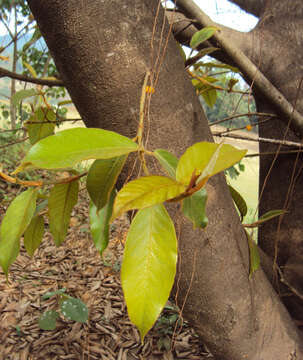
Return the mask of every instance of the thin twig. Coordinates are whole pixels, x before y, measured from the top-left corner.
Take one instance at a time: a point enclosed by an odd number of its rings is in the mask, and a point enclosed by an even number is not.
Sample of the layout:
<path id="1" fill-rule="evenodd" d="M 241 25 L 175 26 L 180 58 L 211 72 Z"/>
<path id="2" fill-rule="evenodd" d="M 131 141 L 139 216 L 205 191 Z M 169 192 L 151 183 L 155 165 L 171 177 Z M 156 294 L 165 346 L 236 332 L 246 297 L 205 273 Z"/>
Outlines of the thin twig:
<path id="1" fill-rule="evenodd" d="M 19 74 L 16 73 L 0 67 L 0 77 L 9 77 L 9 78 L 32 83 L 40 85 L 43 85 L 51 87 L 54 86 L 60 86 L 60 87 L 64 86 L 64 85 L 63 81 L 58 79 L 56 80 L 45 79 L 39 78 L 34 78 Z"/>
<path id="2" fill-rule="evenodd" d="M 215 89 L 220 91 L 224 91 L 230 93 L 237 93 L 245 95 L 249 95 L 249 92 L 245 92 L 240 90 L 233 90 L 228 88 L 224 88 L 218 85 L 213 85 L 215 84 L 211 83 L 202 77 L 199 76 L 195 74 L 188 69 L 187 70 L 187 71 L 192 78 L 196 79 L 205 85 L 210 87 L 210 88 Z M 201 94 L 204 92 L 210 91 L 209 90 L 209 88 L 206 88 L 205 90 L 201 91 L 199 91 L 199 94 Z"/>
<path id="3" fill-rule="evenodd" d="M 261 153 L 257 153 L 249 154 L 245 155 L 246 158 L 251 157 L 255 157 L 271 155 L 276 155 L 276 152 L 265 152 Z M 299 150 L 280 151 L 279 154 L 294 154 L 301 153 L 303 152 L 303 148 L 302 150 L 298 149 Z"/>
<path id="4" fill-rule="evenodd" d="M 19 140 L 17 140 L 13 142 L 5 144 L 0 146 L 0 149 L 5 148 L 9 146 L 12 146 L 16 144 L 21 143 L 29 139 L 29 137 L 25 137 Z"/>
<path id="5" fill-rule="evenodd" d="M 294 294 L 299 298 L 302 300 L 303 300 L 303 294 L 302 294 L 295 288 L 285 279 L 283 274 L 280 268 L 278 266 L 276 267 L 280 276 L 280 279 L 281 283 L 285 284 L 291 291 Z"/>
<path id="6" fill-rule="evenodd" d="M 253 112 L 248 112 L 250 113 L 246 113 L 234 115 L 224 118 L 215 122 L 210 123 L 207 125 L 212 126 L 213 126 L 221 123 L 227 121 L 237 118 L 242 117 L 258 116 L 263 117 L 268 117 L 273 118 L 277 116 L 277 115 L 269 113 Z"/>
<path id="7" fill-rule="evenodd" d="M 233 135 L 226 134 L 222 134 L 219 132 L 212 132 L 213 136 L 222 137 L 227 137 L 236 139 L 243 140 L 258 142 L 269 143 L 276 144 L 282 146 L 296 147 L 300 148 L 303 147 L 303 144 L 301 143 L 291 141 L 274 139 L 268 138 L 262 138 L 260 137 L 252 138 L 240 135 L 235 134 Z"/>
<path id="8" fill-rule="evenodd" d="M 26 129 L 22 127 L 20 128 L 10 129 L 4 130 L 0 130 L 0 134 L 11 132 L 21 131 L 22 130 L 26 130 Z"/>

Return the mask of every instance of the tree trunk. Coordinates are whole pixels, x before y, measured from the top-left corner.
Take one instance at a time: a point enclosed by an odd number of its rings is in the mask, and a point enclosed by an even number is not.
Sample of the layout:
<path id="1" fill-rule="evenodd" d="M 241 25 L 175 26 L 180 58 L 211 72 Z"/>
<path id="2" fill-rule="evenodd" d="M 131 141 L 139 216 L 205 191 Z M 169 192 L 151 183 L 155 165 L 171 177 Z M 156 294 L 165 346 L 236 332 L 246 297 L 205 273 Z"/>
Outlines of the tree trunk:
<path id="1" fill-rule="evenodd" d="M 273 209 L 280 209 L 285 208 L 288 212 L 279 219 L 263 224 L 259 232 L 259 244 L 275 263 L 282 267 L 284 271 L 269 279 L 277 284 L 277 280 L 280 274 L 282 283 L 280 295 L 293 317 L 302 323 L 303 317 L 303 242 L 301 238 L 302 221 L 300 204 L 303 199 L 301 164 L 302 159 L 295 154 L 281 154 L 277 156 L 272 155 L 260 156 L 260 194 L 261 200 L 259 209 L 261 214 Z M 295 109 L 302 113 L 303 109 L 301 92 L 302 84 L 302 58 L 301 54 L 302 42 L 300 36 L 302 29 L 303 8 L 300 0 L 267 2 L 263 0 L 229 0 L 248 12 L 257 15 L 261 15 L 258 26 L 249 33 L 243 33 L 218 25 L 226 38 L 249 58 L 281 93 L 288 99 Z M 277 139 L 283 139 L 300 142 L 301 137 L 294 132 L 290 116 L 281 115 L 271 100 L 270 91 L 265 97 L 261 87 L 256 87 L 255 77 L 249 77 L 239 63 L 221 49 L 212 54 L 219 60 L 240 68 L 246 77 L 247 82 L 253 85 L 253 91 L 259 112 L 275 113 L 279 114 L 278 119 L 273 119 L 259 127 L 259 133 L 261 137 Z M 175 23 L 174 28 L 178 41 L 186 45 L 196 30 L 194 26 L 187 27 L 183 30 L 188 21 L 184 21 L 184 15 L 177 14 L 179 21 Z M 260 153 L 275 153 L 278 149 L 276 145 L 261 142 L 260 147 Z M 191 4 L 191 0 L 182 0 L 182 3 Z M 280 150 L 284 152 L 290 149 L 283 146 Z M 196 27 L 201 28 L 205 24 L 199 23 Z M 195 18 L 194 14 L 189 14 L 189 18 Z M 217 45 L 213 43 L 204 46 Z M 301 125 L 300 130 L 302 135 L 303 130 Z"/>
<path id="2" fill-rule="evenodd" d="M 287 214 L 279 219 L 264 224 L 259 231 L 259 244 L 263 249 L 283 270 L 283 282 L 289 285 L 287 293 L 280 294 L 292 316 L 301 322 L 303 321 L 303 262 L 302 215 L 303 191 L 302 157 L 295 154 L 281 154 L 277 156 L 260 156 L 260 192 L 261 200 L 259 209 L 261 214 L 269 210 L 286 208 Z M 253 50 L 246 47 L 245 51 L 276 88 L 280 90 L 297 111 L 303 114 L 302 79 L 302 40 L 301 35 L 303 27 L 303 8 L 302 1 L 298 0 L 287 1 L 280 0 L 263 5 L 262 15 L 257 26 L 250 35 L 253 39 Z M 301 136 L 293 131 L 291 119 L 280 116 L 279 118 L 259 127 L 259 136 L 276 139 L 284 139 L 299 142 L 303 141 Z M 258 112 L 275 112 L 276 110 L 267 99 L 259 95 L 258 91 L 254 91 Z M 260 153 L 277 152 L 277 146 L 265 143 L 260 143 Z M 280 151 L 289 151 L 288 147 L 282 147 Z"/>
<path id="3" fill-rule="evenodd" d="M 261 269 L 249 280 L 249 256 L 247 242 L 223 177 L 219 175 L 208 186 L 208 214 L 210 222 L 206 231 L 193 230 L 190 223 L 176 215 L 175 220 L 180 231 L 179 245 L 180 253 L 177 302 L 181 306 L 186 299 L 184 314 L 217 358 L 222 360 L 255 359 L 300 359 L 303 354 L 298 333 L 289 316 L 269 284 Z M 161 41 L 163 13 L 160 9 L 153 45 L 154 53 L 152 58 L 150 45 L 158 1 L 146 0 L 105 1 L 51 0 L 47 1 L 28 0 L 66 86 L 86 125 L 116 131 L 130 137 L 136 135 L 139 113 L 139 101 L 144 75 L 154 64 L 160 44 L 162 52 L 169 29 L 166 24 Z M 148 144 L 148 149 L 165 148 L 179 156 L 193 142 L 212 139 L 208 125 L 192 86 L 184 71 L 184 66 L 175 42 L 171 37 L 168 42 L 162 64 L 158 83 L 151 102 Z"/>

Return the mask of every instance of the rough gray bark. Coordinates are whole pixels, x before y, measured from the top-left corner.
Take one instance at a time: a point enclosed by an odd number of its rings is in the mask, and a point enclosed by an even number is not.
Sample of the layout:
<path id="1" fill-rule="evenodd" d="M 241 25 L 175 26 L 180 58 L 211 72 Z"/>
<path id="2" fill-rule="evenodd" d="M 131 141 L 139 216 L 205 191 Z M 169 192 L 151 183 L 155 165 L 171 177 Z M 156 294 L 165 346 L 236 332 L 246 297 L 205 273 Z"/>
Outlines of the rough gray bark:
<path id="1" fill-rule="evenodd" d="M 282 360 L 292 357 L 299 359 L 302 354 L 300 340 L 296 328 L 261 270 L 256 272 L 252 279 L 248 279 L 248 250 L 246 240 L 223 177 L 218 175 L 208 186 L 209 199 L 208 212 L 210 222 L 206 231 L 193 230 L 187 221 L 175 218 L 180 226 L 180 268 L 178 280 L 178 303 L 182 304 L 189 290 L 183 313 L 219 360 L 251 359 Z M 63 80 L 86 125 L 117 131 L 131 137 L 135 135 L 138 121 L 140 93 L 145 72 L 150 68 L 150 43 L 157 2 L 148 0 L 126 0 L 121 4 L 120 0 L 105 1 L 51 0 L 47 1 L 29 0 L 29 4 L 52 53 Z M 183 64 L 174 41 L 171 37 L 168 44 L 157 87 L 151 101 L 148 149 L 165 148 L 179 155 L 193 142 L 211 139 L 207 122 L 190 82 L 183 70 Z M 154 49 L 158 48 L 163 15 L 161 10 L 155 35 Z M 165 37 L 168 31 L 167 25 L 164 32 Z"/>

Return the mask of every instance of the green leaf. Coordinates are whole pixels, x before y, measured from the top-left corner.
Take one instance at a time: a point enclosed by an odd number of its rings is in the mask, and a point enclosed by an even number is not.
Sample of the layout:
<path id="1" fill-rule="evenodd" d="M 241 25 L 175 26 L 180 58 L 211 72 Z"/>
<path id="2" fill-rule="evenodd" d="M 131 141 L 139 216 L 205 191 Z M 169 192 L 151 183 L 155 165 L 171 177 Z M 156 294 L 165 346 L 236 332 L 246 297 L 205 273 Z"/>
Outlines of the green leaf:
<path id="1" fill-rule="evenodd" d="M 117 133 L 101 129 L 89 128 L 75 128 L 62 131 L 41 140 L 31 148 L 23 160 L 20 166 L 13 173 L 17 173 L 25 169 L 35 168 L 54 169 L 68 168 L 73 166 L 78 162 L 89 159 L 107 159 L 120 156 L 138 150 L 138 145 L 128 138 Z"/>
<path id="2" fill-rule="evenodd" d="M 201 49 L 195 56 L 195 57 L 199 57 L 200 60 L 201 58 L 214 52 L 215 51 L 220 50 L 219 48 L 213 47 L 206 47 L 208 48 Z M 194 67 L 196 70 L 199 66 L 196 67 L 196 64 L 195 65 L 194 63 Z M 201 64 L 200 62 L 198 63 L 197 64 Z"/>
<path id="3" fill-rule="evenodd" d="M 260 264 L 260 257 L 257 245 L 252 238 L 249 233 L 245 230 L 246 235 L 248 242 L 250 254 L 250 270 L 249 277 L 251 277 L 254 272 L 259 268 Z"/>
<path id="4" fill-rule="evenodd" d="M 24 245 L 26 250 L 28 254 L 32 257 L 35 251 L 40 245 L 43 237 L 44 231 L 44 220 L 42 215 L 40 215 L 32 218 L 32 219 L 24 234 Z"/>
<path id="5" fill-rule="evenodd" d="M 85 303 L 84 303 L 79 299 L 74 298 L 70 297 L 70 298 L 64 300 L 61 304 L 61 311 L 62 313 L 67 319 L 79 322 L 84 323 L 88 320 L 88 309 Z"/>
<path id="6" fill-rule="evenodd" d="M 54 132 L 55 127 L 55 123 L 51 123 L 48 121 L 55 121 L 49 119 L 54 117 L 53 116 L 53 111 L 48 109 L 44 107 L 39 107 L 35 112 L 29 119 L 29 123 L 33 123 L 37 122 L 37 124 L 27 124 L 26 126 L 28 133 L 30 141 L 32 145 L 44 138 L 53 134 Z"/>
<path id="7" fill-rule="evenodd" d="M 247 213 L 247 205 L 244 199 L 239 192 L 230 185 L 228 185 L 232 198 L 236 205 L 240 213 L 241 217 L 241 222 Z"/>
<path id="8" fill-rule="evenodd" d="M 12 100 L 12 105 L 14 106 L 18 106 L 22 100 L 26 99 L 24 98 L 35 96 L 39 94 L 39 93 L 36 89 L 32 88 L 30 89 L 26 89 L 18 91 L 13 95 Z"/>
<path id="9" fill-rule="evenodd" d="M 65 293 L 66 291 L 66 289 L 64 288 L 60 289 L 59 289 L 55 291 L 45 293 L 42 297 L 42 300 L 47 300 L 56 295 L 61 295 Z"/>
<path id="10" fill-rule="evenodd" d="M 40 328 L 43 330 L 54 330 L 56 327 L 56 320 L 58 319 L 59 315 L 57 311 L 53 310 L 49 310 L 45 312 L 44 312 L 39 319 L 38 323 Z"/>
<path id="11" fill-rule="evenodd" d="M 167 173 L 169 176 L 175 179 L 176 174 L 176 170 L 178 162 L 179 161 L 177 157 L 171 153 L 165 150 L 161 149 L 158 149 L 154 151 L 154 155 L 160 163 L 163 168 Z"/>
<path id="12" fill-rule="evenodd" d="M 231 70 L 231 71 L 236 73 L 240 73 L 240 70 L 237 68 L 233 66 L 227 64 L 219 63 L 211 63 L 209 62 L 207 63 L 200 62 L 196 64 L 195 67 L 196 69 L 196 65 L 198 67 L 202 67 L 215 68 L 226 69 Z"/>
<path id="13" fill-rule="evenodd" d="M 207 27 L 206 27 L 196 32 L 192 37 L 190 43 L 190 47 L 194 49 L 198 47 L 199 45 L 213 36 L 216 31 L 221 30 L 217 27 L 211 26 Z"/>
<path id="14" fill-rule="evenodd" d="M 286 213 L 286 210 L 272 210 L 270 211 L 269 211 L 264 214 L 259 218 L 258 223 L 263 223 L 274 218 Z"/>
<path id="15" fill-rule="evenodd" d="M 204 187 L 189 197 L 185 198 L 182 202 L 182 210 L 183 214 L 193 222 L 195 228 L 205 228 L 208 223 L 208 219 L 206 215 L 206 211 L 207 193 Z"/>
<path id="16" fill-rule="evenodd" d="M 192 83 L 196 90 L 198 90 L 201 94 L 207 90 L 212 89 L 214 88 L 210 85 L 218 81 L 218 79 L 210 77 L 205 77 L 204 75 L 203 79 L 207 82 L 203 82 L 197 79 L 196 78 L 192 79 Z"/>
<path id="17" fill-rule="evenodd" d="M 110 198 L 108 202 L 102 209 L 98 211 L 95 205 L 91 201 L 89 211 L 91 232 L 93 241 L 97 249 L 100 253 L 101 256 L 103 252 L 107 247 L 109 240 L 109 233 L 110 227 L 109 223 L 112 213 L 114 200 L 115 198 L 116 190 L 114 189 L 111 194 Z"/>
<path id="18" fill-rule="evenodd" d="M 175 198 L 184 192 L 187 186 L 169 178 L 161 176 L 146 176 L 132 181 L 126 184 L 118 193 L 115 200 L 113 214 L 111 220 L 111 222 L 117 217 L 121 215 L 124 212 L 134 209 L 140 209 L 164 202 L 164 201 Z"/>
<path id="19" fill-rule="evenodd" d="M 204 174 L 210 177 L 228 168 L 242 159 L 248 150 L 240 150 L 228 144 L 218 144 L 207 142 L 199 142 L 188 148 L 181 157 L 178 164 L 176 172 L 177 181 L 188 185 L 194 172 L 198 175 Z M 215 154 L 217 157 L 216 162 L 210 170 L 208 174 L 205 173 L 205 169 L 209 168 L 209 164 L 212 160 Z M 220 151 L 216 154 L 217 149 Z"/>
<path id="20" fill-rule="evenodd" d="M 70 220 L 71 213 L 74 206 L 77 202 L 79 187 L 78 181 L 74 181 L 64 184 L 60 184 L 56 185 L 52 188 L 50 192 L 49 202 L 49 208 L 50 230 L 54 238 L 54 241 L 57 247 L 64 241 L 66 235 Z"/>
<path id="21" fill-rule="evenodd" d="M 210 88 L 206 91 L 204 91 L 200 93 L 208 106 L 212 109 L 215 104 L 217 99 L 217 90 L 213 88 Z"/>
<path id="22" fill-rule="evenodd" d="M 23 234 L 30 223 L 35 211 L 36 206 L 37 190 L 33 188 L 30 188 L 17 196 L 12 202 L 8 208 L 3 218 L 0 228 L 0 264 L 7 277 L 9 267 L 14 261 L 19 253 L 20 245 L 20 239 Z"/>
<path id="23" fill-rule="evenodd" d="M 126 160 L 127 156 L 124 155 L 119 157 L 109 159 L 105 159 L 97 160 L 92 164 L 90 168 L 87 176 L 86 185 L 90 197 L 94 203 L 98 210 L 104 207 L 108 201 L 111 192 L 114 187 L 118 177 L 121 172 Z"/>
<path id="24" fill-rule="evenodd" d="M 250 224 L 244 224 L 245 227 L 254 228 L 252 227 L 257 227 L 266 222 L 287 212 L 286 210 L 273 210 L 269 211 L 260 217 L 259 220 L 254 222 Z"/>
<path id="25" fill-rule="evenodd" d="M 43 200 L 37 204 L 34 216 L 38 215 L 41 212 L 47 207 L 48 203 L 48 199 L 44 199 L 46 200 Z M 38 196 L 39 198 L 39 193 Z"/>
<path id="26" fill-rule="evenodd" d="M 174 280 L 176 270 L 177 254 L 177 241 L 173 223 L 167 212 L 162 204 L 160 204 L 138 211 L 131 224 L 129 232 L 127 237 L 121 273 L 121 280 L 130 319 L 138 328 L 140 332 L 142 341 L 146 334 L 155 322 L 168 299 Z"/>
<path id="27" fill-rule="evenodd" d="M 42 36 L 39 28 L 37 26 L 30 40 L 23 45 L 22 52 L 25 53 L 28 48 L 39 40 L 41 37 Z"/>

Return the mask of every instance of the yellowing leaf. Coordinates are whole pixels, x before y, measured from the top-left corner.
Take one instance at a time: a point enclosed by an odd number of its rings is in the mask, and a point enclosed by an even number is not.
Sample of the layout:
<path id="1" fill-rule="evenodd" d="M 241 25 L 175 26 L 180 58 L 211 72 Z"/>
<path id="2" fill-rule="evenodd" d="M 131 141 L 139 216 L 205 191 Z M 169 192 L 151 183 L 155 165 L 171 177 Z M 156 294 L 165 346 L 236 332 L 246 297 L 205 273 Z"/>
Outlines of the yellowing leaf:
<path id="1" fill-rule="evenodd" d="M 32 76 L 32 77 L 37 78 L 37 74 L 34 68 L 28 63 L 24 61 L 23 60 L 23 64 L 27 69 Z"/>
<path id="2" fill-rule="evenodd" d="M 101 209 L 105 206 L 108 201 L 110 194 L 125 163 L 127 157 L 128 156 L 124 155 L 119 157 L 108 159 L 104 159 L 96 160 L 91 166 L 88 173 L 87 177 L 86 186 L 91 199 L 97 207 L 97 211 Z"/>
<path id="3" fill-rule="evenodd" d="M 113 214 L 111 220 L 112 221 L 124 212 L 134 209 L 140 209 L 164 202 L 164 201 L 175 198 L 185 191 L 186 186 L 170 178 L 159 176 L 147 176 L 132 181 L 126 184 L 118 193 L 115 200 Z"/>
<path id="4" fill-rule="evenodd" d="M 247 150 L 240 150 L 228 144 L 218 144 L 207 142 L 199 142 L 188 148 L 181 157 L 178 164 L 176 172 L 176 177 L 177 181 L 188 185 L 194 172 L 198 175 L 202 174 L 204 170 L 208 167 L 210 161 L 211 161 L 217 150 L 219 150 L 215 164 L 213 164 L 211 171 L 206 175 L 209 177 L 214 175 L 230 167 L 241 160 L 246 154 Z"/>
<path id="5" fill-rule="evenodd" d="M 24 234 L 24 245 L 26 250 L 28 254 L 32 257 L 36 249 L 40 246 L 42 239 L 44 231 L 44 220 L 42 215 L 40 215 L 32 218 L 32 219 Z"/>
<path id="6" fill-rule="evenodd" d="M 122 266 L 121 275 L 122 286 L 130 319 L 138 328 L 140 332 L 142 340 L 154 323 L 161 312 L 167 301 L 173 284 L 176 270 L 177 254 L 177 241 L 174 226 L 170 217 L 162 204 L 150 207 L 139 211 L 133 220 L 127 237 Z"/>
<path id="7" fill-rule="evenodd" d="M 7 275 L 9 266 L 13 263 L 19 253 L 20 245 L 20 239 L 30 222 L 34 214 L 36 206 L 37 190 L 32 188 L 30 188 L 17 196 L 12 202 L 8 208 L 3 218 L 0 228 L 0 264 L 5 274 Z"/>
<path id="8" fill-rule="evenodd" d="M 48 204 L 49 204 L 49 208 L 50 230 L 54 238 L 54 241 L 57 247 L 64 241 L 67 231 L 70 220 L 71 213 L 74 206 L 77 203 L 79 186 L 78 181 L 75 181 L 64 184 L 59 184 L 54 186 L 51 190 L 49 199 Z"/>
<path id="9" fill-rule="evenodd" d="M 4 56 L 0 55 L 0 60 L 5 61 L 9 61 L 9 57 L 8 56 Z"/>
<path id="10" fill-rule="evenodd" d="M 25 169 L 35 168 L 54 169 L 66 168 L 74 166 L 78 162 L 89 159 L 106 159 L 116 157 L 138 150 L 138 145 L 128 138 L 114 132 L 100 129 L 90 128 L 74 128 L 62 131 L 41 140 L 32 147 L 27 154 L 20 165 L 15 171 L 15 174 Z"/>

